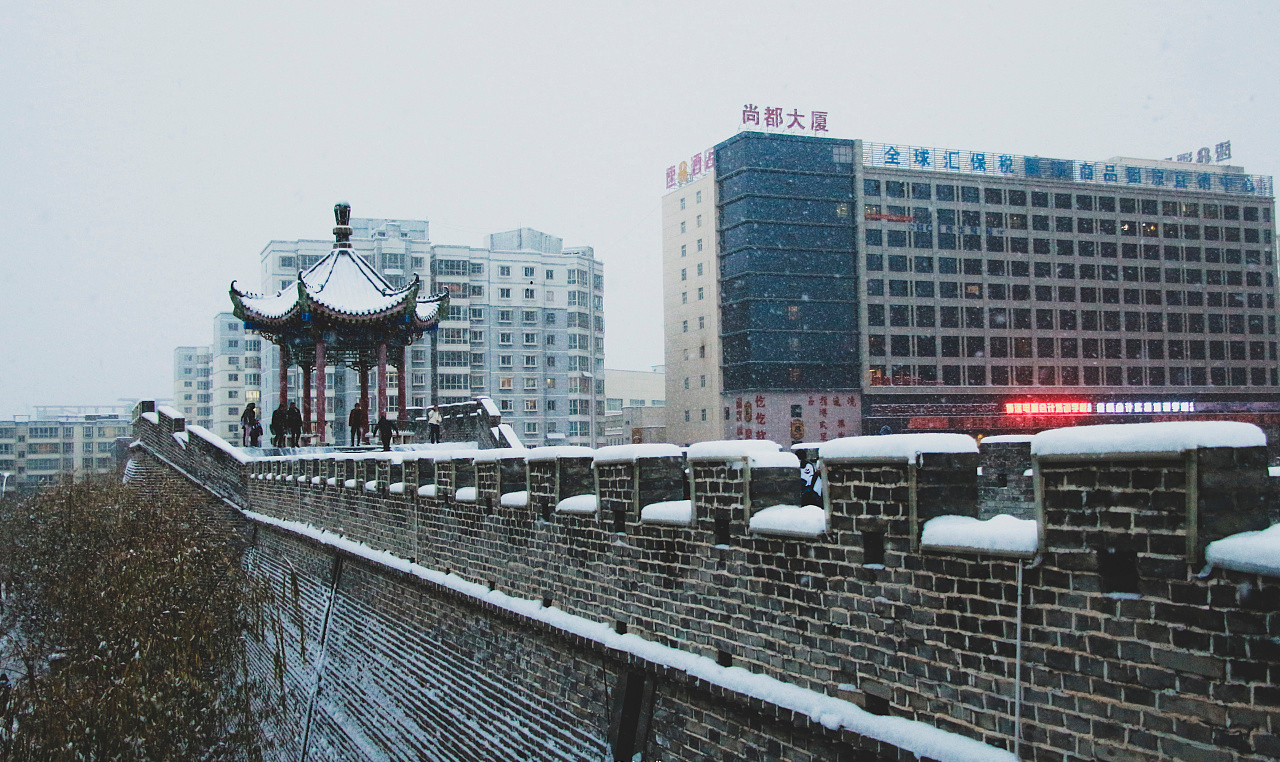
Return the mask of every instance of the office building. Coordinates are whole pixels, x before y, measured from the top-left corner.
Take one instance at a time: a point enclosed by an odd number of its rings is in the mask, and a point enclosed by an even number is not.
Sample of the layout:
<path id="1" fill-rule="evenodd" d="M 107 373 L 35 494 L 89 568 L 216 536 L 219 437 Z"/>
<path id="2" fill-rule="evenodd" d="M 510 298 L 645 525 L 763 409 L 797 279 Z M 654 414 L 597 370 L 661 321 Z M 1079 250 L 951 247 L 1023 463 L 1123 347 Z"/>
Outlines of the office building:
<path id="1" fill-rule="evenodd" d="M 1122 158 L 1082 161 L 743 131 L 716 147 L 717 244 L 723 415 L 730 437 L 800 441 L 867 433 L 942 430 L 981 434 L 1104 422 L 1229 417 L 1276 427 L 1280 406 L 1275 317 L 1274 202 L 1271 179 L 1226 165 Z"/>
<path id="2" fill-rule="evenodd" d="M 716 190 L 714 166 L 663 197 L 663 286 L 666 383 L 666 436 L 670 442 L 685 445 L 695 442 L 720 439 L 729 435 L 720 412 L 721 398 L 720 312 L 717 271 Z"/>

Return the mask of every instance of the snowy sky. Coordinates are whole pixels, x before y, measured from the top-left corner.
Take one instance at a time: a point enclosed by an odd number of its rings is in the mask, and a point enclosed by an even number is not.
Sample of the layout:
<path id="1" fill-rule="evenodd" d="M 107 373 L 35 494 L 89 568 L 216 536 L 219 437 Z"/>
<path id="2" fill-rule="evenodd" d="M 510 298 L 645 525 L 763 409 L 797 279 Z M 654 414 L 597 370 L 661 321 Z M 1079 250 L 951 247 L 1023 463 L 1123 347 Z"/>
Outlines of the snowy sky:
<path id="1" fill-rule="evenodd" d="M 526 225 L 563 237 L 567 246 L 591 245 L 606 265 L 607 367 L 642 369 L 661 362 L 659 205 L 666 167 L 735 133 L 745 103 L 829 112 L 830 136 L 1095 160 L 1117 155 L 1160 158 L 1230 139 L 1235 163 L 1256 174 L 1280 174 L 1278 3 L 1179 2 L 967 3 L 747 2 L 293 3 L 4 2 L 4 42 L 0 49 L 0 197 L 7 243 L 0 264 L 0 417 L 31 412 L 30 405 L 115 403 L 119 398 L 169 397 L 173 347 L 208 343 L 232 278 L 257 285 L 259 253 L 269 239 L 329 238 L 332 203 L 346 198 L 357 216 L 428 218 L 433 242 L 481 245 L 485 234 Z"/>

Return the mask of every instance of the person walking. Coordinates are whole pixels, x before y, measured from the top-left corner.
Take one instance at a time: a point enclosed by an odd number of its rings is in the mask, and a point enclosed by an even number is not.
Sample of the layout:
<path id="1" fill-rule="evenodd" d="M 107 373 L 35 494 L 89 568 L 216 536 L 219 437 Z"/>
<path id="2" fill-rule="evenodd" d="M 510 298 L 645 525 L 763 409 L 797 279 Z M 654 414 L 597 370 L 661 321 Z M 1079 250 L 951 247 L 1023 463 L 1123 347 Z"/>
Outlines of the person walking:
<path id="1" fill-rule="evenodd" d="M 291 403 L 287 413 L 288 423 L 288 430 L 290 446 L 295 448 L 299 446 L 300 438 L 302 431 L 302 417 L 300 411 L 295 403 Z"/>
<path id="2" fill-rule="evenodd" d="M 357 401 L 350 412 L 348 418 L 348 422 L 350 433 L 351 445 L 363 444 L 364 434 L 368 426 L 368 420 L 367 411 L 361 403 Z"/>
<path id="3" fill-rule="evenodd" d="M 262 425 L 260 421 L 255 420 L 249 434 L 250 440 L 250 446 L 255 448 L 260 446 L 260 438 L 263 432 Z"/>
<path id="4" fill-rule="evenodd" d="M 433 405 L 428 412 L 427 418 L 429 430 L 429 435 L 430 443 L 434 444 L 439 443 L 441 434 L 442 416 L 437 405 Z"/>
<path id="5" fill-rule="evenodd" d="M 270 431 L 272 438 L 271 442 L 273 447 L 281 448 L 285 447 L 288 430 L 288 410 L 286 406 L 280 405 L 274 411 L 271 420 L 270 427 Z"/>
<path id="6" fill-rule="evenodd" d="M 379 438 L 382 444 L 383 451 L 390 451 L 390 446 L 392 438 L 396 432 L 394 426 L 391 421 L 381 415 L 375 427 L 374 432 Z"/>
<path id="7" fill-rule="evenodd" d="M 242 446 L 250 446 L 251 432 L 257 421 L 256 403 L 250 402 L 241 414 L 240 418 L 241 424 L 242 442 Z"/>

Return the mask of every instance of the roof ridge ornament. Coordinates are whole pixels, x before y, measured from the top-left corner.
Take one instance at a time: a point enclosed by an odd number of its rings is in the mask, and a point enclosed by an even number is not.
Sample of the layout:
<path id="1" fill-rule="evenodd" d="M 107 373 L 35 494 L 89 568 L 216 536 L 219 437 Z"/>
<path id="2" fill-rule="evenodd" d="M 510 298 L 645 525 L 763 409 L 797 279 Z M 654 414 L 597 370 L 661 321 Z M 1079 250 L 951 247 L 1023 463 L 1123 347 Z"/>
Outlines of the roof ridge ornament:
<path id="1" fill-rule="evenodd" d="M 334 205 L 334 213 L 336 226 L 333 230 L 335 237 L 334 249 L 351 249 L 350 238 L 353 231 L 350 225 L 350 215 L 351 209 L 350 204 L 344 201 L 340 201 Z"/>

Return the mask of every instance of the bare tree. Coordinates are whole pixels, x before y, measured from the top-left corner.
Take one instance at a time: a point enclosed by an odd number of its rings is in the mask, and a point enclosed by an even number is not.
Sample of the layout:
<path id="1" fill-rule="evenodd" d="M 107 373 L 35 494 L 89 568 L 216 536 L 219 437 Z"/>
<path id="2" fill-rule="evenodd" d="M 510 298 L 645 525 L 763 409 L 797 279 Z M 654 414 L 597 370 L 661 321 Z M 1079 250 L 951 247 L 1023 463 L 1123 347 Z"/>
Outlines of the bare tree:
<path id="1" fill-rule="evenodd" d="M 175 495 L 99 482 L 61 485 L 20 502 L 0 502 L 0 671 L 0 761 L 37 760 L 260 760 L 268 744 L 259 728 L 281 704 L 245 661 L 245 637 L 274 644 L 268 592 L 245 572 L 234 533 L 226 523 L 210 519 L 207 504 Z"/>

